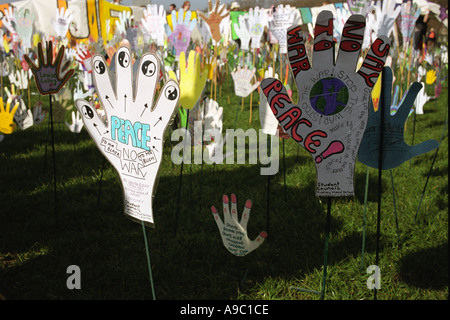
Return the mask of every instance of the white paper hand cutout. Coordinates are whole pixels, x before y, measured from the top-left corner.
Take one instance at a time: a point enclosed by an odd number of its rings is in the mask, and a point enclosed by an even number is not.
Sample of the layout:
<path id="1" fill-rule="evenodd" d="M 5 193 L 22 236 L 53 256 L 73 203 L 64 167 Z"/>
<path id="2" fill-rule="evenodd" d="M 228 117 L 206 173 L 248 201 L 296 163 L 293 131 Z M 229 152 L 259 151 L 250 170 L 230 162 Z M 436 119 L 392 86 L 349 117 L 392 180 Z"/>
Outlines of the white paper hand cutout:
<path id="1" fill-rule="evenodd" d="M 165 34 L 164 25 L 166 22 L 166 14 L 162 3 L 159 7 L 155 4 L 148 4 L 146 9 L 143 10 L 144 16 L 141 20 L 142 29 L 145 33 L 149 34 L 151 39 L 156 42 L 158 46 L 164 46 L 164 32 Z"/>
<path id="2" fill-rule="evenodd" d="M 217 102 L 211 99 L 207 98 L 205 102 L 204 134 L 204 141 L 211 141 L 206 146 L 210 160 L 219 162 L 222 160 L 223 148 L 222 127 L 223 129 L 223 108 L 218 106 L 220 105 Z"/>
<path id="3" fill-rule="evenodd" d="M 116 20 L 115 25 L 116 23 L 116 31 L 118 31 L 120 35 L 125 35 L 128 28 L 129 28 L 131 20 L 135 18 L 134 17 L 131 13 L 130 11 L 122 11 L 118 13 L 119 19 L 120 20 Z"/>
<path id="4" fill-rule="evenodd" d="M 420 115 L 424 114 L 423 108 L 426 103 L 432 98 L 426 94 L 425 89 L 425 85 L 423 82 L 421 83 L 422 87 L 418 94 L 417 95 L 415 102 L 415 110 L 416 114 Z"/>
<path id="5" fill-rule="evenodd" d="M 234 83 L 235 94 L 240 97 L 246 97 L 258 87 L 260 83 L 259 80 L 252 85 L 251 82 L 254 77 L 256 70 L 256 68 L 249 70 L 246 64 L 242 69 L 239 65 L 236 70 L 231 73 Z"/>
<path id="6" fill-rule="evenodd" d="M 152 205 L 155 188 L 155 184 L 162 158 L 164 132 L 175 110 L 180 94 L 179 87 L 175 81 L 169 80 L 160 90 L 159 98 L 153 106 L 160 68 L 158 57 L 151 53 L 143 54 L 136 69 L 132 67 L 132 54 L 127 47 L 120 47 L 116 53 L 114 74 L 110 75 L 111 71 L 107 67 L 107 63 L 102 55 L 95 55 L 92 60 L 94 84 L 102 106 L 106 113 L 107 121 L 103 122 L 92 104 L 84 100 L 76 100 L 76 106 L 82 115 L 85 127 L 102 153 L 111 163 L 118 173 L 124 190 L 124 211 L 131 219 L 141 221 L 152 226 L 154 222 Z M 138 73 L 133 76 L 133 68 Z M 110 77 L 116 77 L 113 83 Z"/>
<path id="7" fill-rule="evenodd" d="M 73 17 L 71 13 L 70 13 L 69 9 L 65 10 L 62 6 L 59 11 L 57 7 L 56 9 L 56 20 L 52 18 L 52 24 L 55 30 L 57 36 L 63 38 L 65 37 L 68 31 L 71 21 L 72 23 Z"/>
<path id="8" fill-rule="evenodd" d="M 246 21 L 247 15 L 240 15 L 238 18 L 238 22 L 239 24 L 234 23 L 234 28 L 235 32 L 238 36 L 241 41 L 241 49 L 244 50 L 248 50 L 249 48 L 249 44 L 251 37 L 250 33 L 246 25 Z"/>
<path id="9" fill-rule="evenodd" d="M 83 127 L 83 122 L 80 113 L 77 111 L 72 111 L 71 114 L 72 120 L 72 124 L 65 122 L 65 125 L 68 127 L 71 132 L 76 133 L 80 133 Z"/>
<path id="10" fill-rule="evenodd" d="M 229 207 L 229 200 L 227 195 L 223 195 L 223 208 L 224 222 L 220 217 L 216 209 L 213 205 L 211 209 L 221 235 L 223 243 L 227 250 L 236 256 L 244 256 L 256 249 L 262 244 L 267 236 L 267 232 L 262 231 L 254 241 L 249 240 L 247 232 L 247 226 L 252 205 L 252 201 L 248 200 L 247 201 L 240 221 L 238 221 L 237 204 L 237 199 L 235 195 L 231 193 L 231 214 Z"/>
<path id="11" fill-rule="evenodd" d="M 279 124 L 275 116 L 271 110 L 266 97 L 263 91 L 264 90 L 260 90 L 260 103 L 259 110 L 260 120 L 262 131 L 266 134 L 275 135 Z M 278 79 L 278 74 L 273 75 L 273 68 L 269 66 L 269 69 L 265 71 L 264 78 L 274 78 Z"/>
<path id="12" fill-rule="evenodd" d="M 251 36 L 251 49 L 260 48 L 260 44 L 261 38 L 264 32 L 264 29 L 267 24 L 267 18 L 265 10 L 260 8 L 256 5 L 255 9 L 250 8 L 248 15 L 248 21 L 249 29 Z"/>
<path id="13" fill-rule="evenodd" d="M 33 24 L 35 17 L 33 13 L 28 9 L 21 9 L 18 14 L 18 10 L 15 11 L 15 15 L 16 29 L 18 35 L 22 41 L 23 48 L 26 49 L 31 48 L 31 39 L 33 31 Z"/>
<path id="14" fill-rule="evenodd" d="M 273 19 L 269 21 L 269 27 L 270 31 L 274 37 L 278 40 L 280 53 L 287 53 L 287 35 L 286 37 L 287 30 L 292 24 L 295 18 L 295 14 L 290 5 L 282 6 L 284 5 L 278 5 L 275 12 L 273 14 Z"/>
<path id="15" fill-rule="evenodd" d="M 382 4 L 382 8 L 380 10 L 380 2 L 377 2 L 377 5 L 375 7 L 377 17 L 378 25 L 377 36 L 381 36 L 381 35 L 385 36 L 390 37 L 393 31 L 395 21 L 399 15 L 401 10 L 401 6 L 396 6 L 396 0 L 384 0 Z"/>
<path id="16" fill-rule="evenodd" d="M 17 122 L 18 126 L 21 130 L 24 130 L 32 126 L 33 126 L 33 115 L 31 110 L 27 108 L 24 102 L 20 97 L 21 96 L 16 96 L 16 97 L 12 99 L 14 104 L 15 103 L 19 103 L 19 107 L 16 112 L 14 116 L 14 120 Z"/>

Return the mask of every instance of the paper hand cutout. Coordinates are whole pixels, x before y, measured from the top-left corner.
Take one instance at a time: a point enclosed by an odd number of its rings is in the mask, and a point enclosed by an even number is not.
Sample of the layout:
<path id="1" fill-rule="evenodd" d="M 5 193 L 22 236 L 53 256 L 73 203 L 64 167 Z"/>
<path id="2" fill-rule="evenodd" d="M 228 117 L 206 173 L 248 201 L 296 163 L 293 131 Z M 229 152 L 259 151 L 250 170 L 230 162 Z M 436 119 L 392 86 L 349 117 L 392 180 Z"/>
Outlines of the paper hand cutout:
<path id="1" fill-rule="evenodd" d="M 205 102 L 204 134 L 204 141 L 210 141 L 210 143 L 206 142 L 206 148 L 208 152 L 209 159 L 218 163 L 223 159 L 223 139 L 222 135 L 223 123 L 223 108 L 218 106 L 220 105 L 217 102 L 211 99 L 207 98 Z M 213 140 L 216 138 L 219 140 Z"/>
<path id="2" fill-rule="evenodd" d="M 365 16 L 372 0 L 347 0 L 347 2 L 349 9 L 352 14 L 360 14 Z"/>
<path id="3" fill-rule="evenodd" d="M 65 124 L 69 129 L 71 132 L 76 133 L 80 133 L 83 127 L 83 122 L 80 113 L 77 111 L 72 111 L 71 114 L 72 120 L 72 124 L 65 122 Z"/>
<path id="4" fill-rule="evenodd" d="M 52 17 L 52 24 L 58 37 L 64 38 L 66 35 L 68 31 L 71 22 L 72 22 L 73 18 L 72 14 L 68 11 L 70 10 L 65 10 L 62 6 L 59 11 L 57 7 L 56 9 L 56 19 L 55 21 Z"/>
<path id="5" fill-rule="evenodd" d="M 191 34 L 196 25 L 197 19 L 193 18 L 191 21 L 191 12 L 189 9 L 185 14 L 183 9 L 178 10 L 178 20 L 177 17 L 176 11 L 172 11 L 171 16 L 173 29 L 173 33 L 168 24 L 164 25 L 169 40 L 175 48 L 176 56 L 178 58 L 181 52 L 186 52 L 190 42 Z"/>
<path id="6" fill-rule="evenodd" d="M 414 105 L 415 103 L 415 110 L 416 114 L 420 115 L 424 114 L 423 108 L 426 103 L 432 98 L 425 93 L 425 87 L 423 83 L 421 83 L 422 87 L 417 95 Z"/>
<path id="7" fill-rule="evenodd" d="M 15 96 L 17 97 L 12 99 L 18 103 L 19 103 L 19 107 L 16 112 L 14 116 L 14 120 L 17 122 L 18 126 L 21 130 L 24 130 L 34 125 L 33 119 L 33 115 L 31 110 L 27 108 L 23 100 L 19 96 Z"/>
<path id="8" fill-rule="evenodd" d="M 8 98 L 14 105 L 18 103 L 19 105 L 14 115 L 14 119 L 18 125 L 21 130 L 24 130 L 32 126 L 33 126 L 33 116 L 31 110 L 27 108 L 24 101 L 20 96 L 16 95 L 15 87 L 12 83 L 11 88 L 11 93 L 7 87 L 4 88 L 7 94 Z"/>
<path id="9" fill-rule="evenodd" d="M 181 106 L 187 109 L 192 109 L 197 102 L 206 84 L 208 74 L 208 70 L 206 67 L 202 72 L 201 67 L 200 54 L 197 54 L 194 50 L 190 50 L 188 60 L 186 68 L 186 62 L 185 53 L 182 51 L 179 58 L 179 67 L 180 78 L 179 82 L 180 90 L 180 97 L 179 99 Z M 170 69 L 169 74 L 172 79 L 176 80 L 175 73 Z"/>
<path id="10" fill-rule="evenodd" d="M 33 31 L 33 24 L 35 17 L 33 13 L 28 9 L 21 9 L 18 14 L 18 10 L 15 11 L 16 30 L 18 35 L 22 41 L 23 48 L 26 49 L 31 48 L 31 39 Z"/>
<path id="11" fill-rule="evenodd" d="M 265 134 L 275 135 L 279 124 L 277 119 L 271 110 L 266 97 L 263 91 L 264 90 L 260 90 L 260 104 L 259 109 L 260 121 L 262 129 Z M 278 74 L 273 75 L 273 67 L 268 67 L 270 68 L 264 72 L 264 78 L 278 78 Z"/>
<path id="12" fill-rule="evenodd" d="M 254 9 L 250 8 L 248 15 L 248 20 L 250 31 L 252 43 L 251 44 L 252 49 L 260 48 L 260 44 L 261 38 L 264 32 L 264 28 L 267 24 L 267 18 L 265 10 L 259 8 L 257 5 Z"/>
<path id="13" fill-rule="evenodd" d="M 208 0 L 209 13 L 209 17 L 207 17 L 200 12 L 199 15 L 209 26 L 212 35 L 212 39 L 217 43 L 223 38 L 220 32 L 220 24 L 223 19 L 229 15 L 229 13 L 226 8 L 226 4 L 220 5 L 220 0 L 217 0 L 213 9 L 211 0 Z"/>
<path id="14" fill-rule="evenodd" d="M 131 11 L 120 11 L 118 15 L 119 19 L 115 21 L 116 27 L 117 32 L 122 35 L 125 35 L 127 30 L 130 26 L 131 20 L 134 19 L 134 16 L 132 16 Z"/>
<path id="15" fill-rule="evenodd" d="M 24 56 L 34 76 L 38 89 L 42 95 L 53 94 L 59 92 L 59 91 L 74 73 L 73 69 L 66 72 L 64 76 L 60 75 L 60 70 L 61 64 L 64 54 L 65 47 L 63 45 L 60 49 L 55 60 L 53 62 L 53 45 L 51 41 L 47 43 L 47 48 L 46 52 L 47 56 L 47 62 L 45 62 L 42 47 L 42 43 L 38 43 L 38 66 L 35 65 L 27 55 Z"/>
<path id="16" fill-rule="evenodd" d="M 238 22 L 239 24 L 234 23 L 234 28 L 235 32 L 241 41 L 241 49 L 244 50 L 248 50 L 251 37 L 251 35 L 246 25 L 246 19 L 247 15 L 240 15 L 238 18 Z"/>
<path id="17" fill-rule="evenodd" d="M 436 80 L 437 76 L 436 78 L 436 71 L 434 70 L 428 70 L 426 74 L 426 78 L 425 82 L 428 86 L 429 85 L 433 84 Z"/>
<path id="18" fill-rule="evenodd" d="M 140 221 L 153 226 L 154 222 L 152 205 L 155 188 L 155 183 L 161 162 L 163 149 L 163 136 L 166 128 L 175 110 L 180 94 L 180 89 L 175 81 L 170 80 L 161 88 L 159 98 L 153 107 L 155 92 L 159 78 L 159 60 L 153 53 L 142 54 L 137 70 L 137 74 L 133 75 L 132 54 L 127 47 L 120 47 L 115 56 L 115 74 L 111 75 L 103 55 L 93 55 L 93 76 L 97 93 L 102 106 L 106 113 L 107 123 L 102 121 L 92 104 L 84 100 L 76 100 L 76 107 L 82 115 L 84 124 L 86 129 L 95 142 L 98 148 L 111 163 L 118 172 L 124 191 L 124 211 L 131 219 Z M 111 81 L 113 75 L 116 81 Z"/>
<path id="19" fill-rule="evenodd" d="M 375 37 L 383 35 L 390 37 L 394 27 L 394 23 L 399 15 L 401 10 L 401 6 L 396 6 L 396 0 L 384 0 L 381 5 L 379 1 L 375 5 L 375 10 L 376 16 L 374 26 Z"/>
<path id="20" fill-rule="evenodd" d="M 227 250 L 236 256 L 244 256 L 256 249 L 261 245 L 267 236 L 266 232 L 262 231 L 254 241 L 249 240 L 247 233 L 247 226 L 252 205 L 252 201 L 248 200 L 247 201 L 240 221 L 238 221 L 237 204 L 237 199 L 235 195 L 231 193 L 231 214 L 229 207 L 229 200 L 227 195 L 223 195 L 223 208 L 224 222 L 220 217 L 216 209 L 213 205 L 211 209 L 221 235 L 223 243 Z"/>
<path id="21" fill-rule="evenodd" d="M 164 26 L 166 19 L 166 14 L 162 3 L 159 7 L 155 4 L 148 4 L 146 9 L 143 9 L 144 16 L 141 20 L 141 24 L 142 28 L 146 33 L 150 34 L 150 38 L 155 41 L 158 46 L 164 46 Z"/>
<path id="22" fill-rule="evenodd" d="M 409 1 L 404 1 L 401 5 L 401 11 L 400 28 L 403 38 L 403 43 L 404 49 L 407 49 L 415 26 L 416 21 L 420 14 L 420 10 L 418 10 L 417 4 L 413 4 L 411 0 L 407 0 Z"/>
<path id="23" fill-rule="evenodd" d="M 278 40 L 280 53 L 287 53 L 287 48 L 286 37 L 287 31 L 293 22 L 294 18 L 294 12 L 289 5 L 282 6 L 281 4 L 276 7 L 276 11 L 273 14 L 273 20 L 269 21 L 269 27 L 270 31 L 274 37 Z"/>
<path id="24" fill-rule="evenodd" d="M 381 121 L 381 117 L 383 117 L 384 127 L 383 125 L 382 158 L 382 170 L 392 169 L 399 166 L 404 162 L 414 157 L 428 152 L 438 147 L 438 142 L 434 140 L 429 140 L 414 146 L 408 146 L 404 140 L 404 133 L 405 123 L 412 106 L 417 95 L 423 86 L 416 82 L 412 84 L 402 101 L 396 113 L 392 116 L 390 111 L 392 84 L 392 69 L 385 67 L 382 74 L 382 92 L 379 111 L 374 112 L 371 102 L 369 106 L 369 119 L 358 153 L 358 160 L 364 164 L 373 168 L 379 168 L 380 133 Z M 385 112 L 380 112 L 381 107 Z"/>
<path id="25" fill-rule="evenodd" d="M 38 124 L 42 123 L 46 116 L 47 112 L 48 111 L 42 110 L 42 102 L 40 101 L 38 101 L 35 105 L 33 109 L 33 121 L 34 125 L 38 125 Z"/>
<path id="26" fill-rule="evenodd" d="M 249 70 L 246 64 L 242 69 L 239 65 L 236 70 L 231 73 L 234 83 L 235 94 L 240 97 L 246 97 L 258 87 L 260 83 L 259 80 L 252 85 L 251 82 L 254 77 L 256 70 L 256 68 Z"/>
<path id="27" fill-rule="evenodd" d="M 4 98 L 0 97 L 0 132 L 4 134 L 10 134 L 14 131 L 15 125 L 13 121 L 13 120 L 15 113 L 19 106 L 19 102 L 18 104 L 17 102 L 11 110 L 11 99 L 8 99 L 7 102 L 6 109 L 4 106 L 3 99 Z"/>
<path id="28" fill-rule="evenodd" d="M 277 79 L 269 78 L 262 81 L 261 88 L 266 96 L 272 111 L 285 132 L 310 153 L 315 163 L 317 172 L 316 196 L 350 196 L 354 194 L 353 175 L 357 152 L 367 122 L 368 112 L 368 103 L 371 98 L 371 91 L 389 53 L 389 38 L 382 36 L 373 43 L 360 69 L 355 72 L 363 39 L 366 18 L 360 15 L 352 15 L 347 21 L 343 30 L 336 63 L 335 62 L 333 35 L 333 17 L 331 11 L 323 11 L 318 14 L 315 29 L 313 60 L 313 67 L 309 62 L 300 26 L 290 28 L 287 34 L 288 56 L 299 94 L 299 100 L 297 106 L 292 102 L 283 84 Z"/>

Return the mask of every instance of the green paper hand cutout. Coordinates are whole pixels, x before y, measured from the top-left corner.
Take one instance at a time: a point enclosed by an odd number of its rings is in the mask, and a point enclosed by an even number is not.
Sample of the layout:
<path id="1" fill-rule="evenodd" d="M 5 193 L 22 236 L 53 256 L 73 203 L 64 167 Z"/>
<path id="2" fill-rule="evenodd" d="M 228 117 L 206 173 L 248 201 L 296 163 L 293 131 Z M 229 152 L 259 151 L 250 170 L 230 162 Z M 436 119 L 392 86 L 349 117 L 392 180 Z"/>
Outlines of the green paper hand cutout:
<path id="1" fill-rule="evenodd" d="M 382 155 L 382 169 L 387 170 L 397 167 L 407 160 L 435 149 L 439 146 L 438 142 L 434 140 L 428 140 L 414 146 L 408 146 L 404 140 L 404 133 L 405 123 L 417 95 L 423 86 L 417 82 L 413 83 L 405 96 L 402 100 L 396 113 L 391 116 L 391 96 L 393 79 L 392 70 L 388 67 L 384 67 L 382 74 L 382 84 L 379 111 L 375 112 L 371 100 L 369 107 L 369 118 L 367 126 L 363 136 L 358 154 L 358 160 L 364 164 L 373 168 L 379 168 L 380 132 L 382 116 L 384 124 L 383 126 Z M 383 114 L 380 112 L 382 108 Z"/>

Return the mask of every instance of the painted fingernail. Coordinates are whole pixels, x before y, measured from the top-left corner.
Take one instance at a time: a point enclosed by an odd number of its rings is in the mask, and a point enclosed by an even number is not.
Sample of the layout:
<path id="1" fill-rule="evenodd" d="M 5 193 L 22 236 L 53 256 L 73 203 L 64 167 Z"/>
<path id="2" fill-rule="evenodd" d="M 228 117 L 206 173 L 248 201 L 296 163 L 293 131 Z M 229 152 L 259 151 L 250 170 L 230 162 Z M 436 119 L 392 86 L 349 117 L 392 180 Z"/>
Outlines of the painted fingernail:
<path id="1" fill-rule="evenodd" d="M 237 201 L 236 195 L 235 194 L 231 194 L 231 201 L 232 203 L 236 203 Z"/>
<path id="2" fill-rule="evenodd" d="M 248 208 L 251 209 L 252 208 L 252 204 L 251 200 L 247 200 L 245 205 L 247 209 Z"/>

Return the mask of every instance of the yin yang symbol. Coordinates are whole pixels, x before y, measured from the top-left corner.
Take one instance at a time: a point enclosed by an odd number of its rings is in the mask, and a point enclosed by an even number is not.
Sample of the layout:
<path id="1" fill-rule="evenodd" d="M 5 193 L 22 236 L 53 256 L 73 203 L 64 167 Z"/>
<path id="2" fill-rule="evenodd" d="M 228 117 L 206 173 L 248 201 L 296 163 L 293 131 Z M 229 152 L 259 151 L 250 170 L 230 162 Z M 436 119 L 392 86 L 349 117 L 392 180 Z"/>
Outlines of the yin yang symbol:
<path id="1" fill-rule="evenodd" d="M 94 67 L 95 71 L 99 74 L 102 74 L 106 71 L 106 67 L 103 61 L 98 60 L 94 62 Z"/>
<path id="2" fill-rule="evenodd" d="M 83 115 L 87 118 L 92 119 L 93 119 L 94 115 L 94 111 L 88 106 L 87 105 L 83 105 L 82 110 Z"/>
<path id="3" fill-rule="evenodd" d="M 124 68 L 128 67 L 130 63 L 130 57 L 128 53 L 124 51 L 120 51 L 118 55 L 118 61 L 120 65 Z"/>
<path id="4" fill-rule="evenodd" d="M 145 76 L 150 77 L 154 75 L 156 70 L 156 66 L 154 62 L 148 60 L 144 62 L 143 63 L 141 67 L 141 71 Z"/>
<path id="5" fill-rule="evenodd" d="M 178 92 L 176 87 L 172 85 L 169 85 L 165 91 L 165 97 L 169 100 L 173 101 L 174 100 L 178 97 Z"/>

